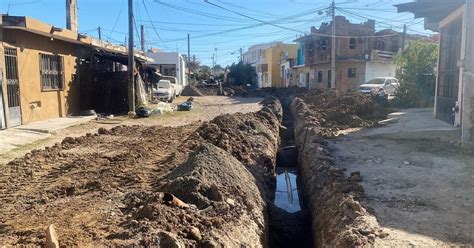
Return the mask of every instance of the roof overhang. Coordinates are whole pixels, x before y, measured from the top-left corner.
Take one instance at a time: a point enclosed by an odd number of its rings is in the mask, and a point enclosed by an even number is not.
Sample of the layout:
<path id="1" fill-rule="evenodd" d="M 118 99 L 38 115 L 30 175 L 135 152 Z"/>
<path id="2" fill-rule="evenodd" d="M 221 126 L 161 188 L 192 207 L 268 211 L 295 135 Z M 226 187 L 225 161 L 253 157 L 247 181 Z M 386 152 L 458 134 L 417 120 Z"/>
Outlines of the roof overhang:
<path id="1" fill-rule="evenodd" d="M 406 3 L 394 5 L 397 9 L 399 13 L 406 12 L 410 12 L 414 14 L 415 18 L 425 18 L 425 22 L 424 24 L 425 28 L 434 31 L 439 31 L 439 23 L 446 17 L 464 5 L 468 0 L 448 0 L 450 1 L 442 0 L 413 0 L 415 1 Z"/>
<path id="2" fill-rule="evenodd" d="M 2 15 L 2 29 L 19 30 L 31 33 L 50 38 L 54 40 L 58 40 L 91 48 L 95 50 L 101 55 L 108 54 L 109 58 L 121 59 L 128 56 L 127 48 L 125 46 L 103 41 L 74 32 L 70 30 L 57 27 L 50 25 L 29 17 L 19 16 L 12 16 Z M 137 51 L 133 54 L 137 60 L 141 62 L 154 62 L 153 58 L 146 57 L 141 51 Z"/>

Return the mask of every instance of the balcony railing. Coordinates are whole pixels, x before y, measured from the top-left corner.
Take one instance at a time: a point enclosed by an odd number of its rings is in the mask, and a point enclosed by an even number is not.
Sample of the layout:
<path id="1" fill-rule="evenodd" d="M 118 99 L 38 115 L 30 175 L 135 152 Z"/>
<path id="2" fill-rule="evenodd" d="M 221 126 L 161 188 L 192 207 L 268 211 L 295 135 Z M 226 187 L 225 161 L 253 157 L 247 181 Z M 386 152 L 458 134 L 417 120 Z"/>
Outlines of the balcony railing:
<path id="1" fill-rule="evenodd" d="M 370 60 L 375 61 L 389 62 L 393 61 L 396 55 L 396 52 L 377 50 L 372 50 L 370 58 Z"/>

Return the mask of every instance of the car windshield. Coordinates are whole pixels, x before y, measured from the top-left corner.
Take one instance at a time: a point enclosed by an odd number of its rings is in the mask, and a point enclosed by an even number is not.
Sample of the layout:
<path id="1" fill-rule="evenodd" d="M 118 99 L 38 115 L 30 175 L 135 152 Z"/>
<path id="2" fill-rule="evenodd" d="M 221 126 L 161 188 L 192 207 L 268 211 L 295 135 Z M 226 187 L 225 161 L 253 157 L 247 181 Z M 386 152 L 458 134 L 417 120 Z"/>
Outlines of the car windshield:
<path id="1" fill-rule="evenodd" d="M 160 81 L 157 85 L 158 88 L 170 88 L 170 82 L 168 81 Z"/>
<path id="2" fill-rule="evenodd" d="M 385 80 L 384 78 L 376 78 L 371 80 L 367 82 L 365 83 L 367 84 L 384 84 Z"/>

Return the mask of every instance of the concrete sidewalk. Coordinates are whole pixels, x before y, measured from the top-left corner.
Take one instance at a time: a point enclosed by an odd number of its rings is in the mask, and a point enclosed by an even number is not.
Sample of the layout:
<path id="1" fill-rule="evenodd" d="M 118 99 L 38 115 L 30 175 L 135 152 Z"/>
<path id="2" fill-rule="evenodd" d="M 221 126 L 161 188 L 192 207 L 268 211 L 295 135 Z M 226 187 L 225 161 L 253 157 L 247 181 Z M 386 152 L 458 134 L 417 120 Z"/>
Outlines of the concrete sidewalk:
<path id="1" fill-rule="evenodd" d="M 406 139 L 440 139 L 453 141 L 456 140 L 460 140 L 461 130 L 459 128 L 433 117 L 433 109 L 429 108 L 414 108 L 412 109 L 403 109 L 393 113 L 389 114 L 388 119 L 380 123 L 383 123 L 383 127 L 367 129 L 360 132 L 356 135 L 376 137 L 387 137 Z"/>
<path id="2" fill-rule="evenodd" d="M 83 123 L 87 122 L 97 117 L 95 115 L 93 116 L 67 117 L 68 118 L 55 118 L 42 121 L 34 122 L 28 124 L 15 127 L 4 130 L 0 130 L 0 153 L 6 153 L 9 151 L 18 147 L 33 143 L 39 140 L 44 139 L 49 137 L 57 131 L 63 129 Z"/>

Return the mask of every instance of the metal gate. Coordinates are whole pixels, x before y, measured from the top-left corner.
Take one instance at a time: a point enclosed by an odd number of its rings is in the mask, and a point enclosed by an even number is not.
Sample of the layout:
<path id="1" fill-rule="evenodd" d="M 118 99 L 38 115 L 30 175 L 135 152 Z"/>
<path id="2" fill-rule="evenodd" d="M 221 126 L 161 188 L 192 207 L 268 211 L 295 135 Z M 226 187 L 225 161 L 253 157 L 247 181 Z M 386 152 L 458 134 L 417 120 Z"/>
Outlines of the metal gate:
<path id="1" fill-rule="evenodd" d="M 9 122 L 10 126 L 16 126 L 21 125 L 21 118 L 20 95 L 20 90 L 18 77 L 17 56 L 17 50 L 10 48 L 5 48 L 5 63 L 6 75 L 5 79 L 7 84 L 7 92 L 9 115 Z"/>
<path id="2" fill-rule="evenodd" d="M 442 28 L 441 31 L 440 52 L 439 59 L 438 90 L 436 109 L 436 117 L 453 125 L 455 121 L 455 113 L 453 110 L 458 99 L 459 79 L 460 74 L 458 64 L 460 58 L 461 50 L 462 19 L 459 19 Z"/>

